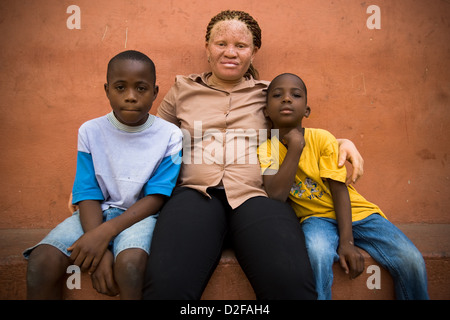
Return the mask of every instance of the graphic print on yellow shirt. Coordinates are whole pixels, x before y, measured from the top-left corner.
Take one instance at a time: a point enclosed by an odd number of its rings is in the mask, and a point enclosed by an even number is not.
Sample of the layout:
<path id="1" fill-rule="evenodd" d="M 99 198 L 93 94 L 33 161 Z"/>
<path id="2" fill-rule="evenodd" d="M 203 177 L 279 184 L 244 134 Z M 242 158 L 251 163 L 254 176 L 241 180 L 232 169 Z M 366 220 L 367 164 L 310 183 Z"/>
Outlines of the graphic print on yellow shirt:
<path id="1" fill-rule="evenodd" d="M 307 191 L 310 191 L 304 196 L 311 200 L 314 198 L 321 198 L 324 194 L 319 185 L 315 181 L 308 177 L 305 177 L 305 182 L 299 181 L 298 183 L 294 183 L 291 188 L 290 193 L 293 197 L 302 198 L 303 194 Z"/>
<path id="2" fill-rule="evenodd" d="M 344 166 L 340 169 L 337 165 L 338 161 L 338 143 L 332 134 L 325 130 L 321 129 L 311 129 L 307 128 L 305 131 L 305 140 L 306 144 L 302 152 L 299 162 L 299 166 L 296 174 L 295 181 L 290 191 L 289 200 L 297 215 L 302 221 L 311 216 L 318 216 L 336 219 L 334 208 L 334 204 L 327 179 L 331 179 L 344 183 L 346 179 L 346 170 Z M 267 169 L 277 170 L 282 163 L 286 155 L 287 151 L 286 147 L 275 137 L 262 143 L 258 149 L 258 154 L 263 175 Z M 358 221 L 363 219 L 373 213 L 378 213 L 385 217 L 378 206 L 368 201 L 357 192 L 353 186 L 348 186 L 352 209 L 352 221 Z"/>

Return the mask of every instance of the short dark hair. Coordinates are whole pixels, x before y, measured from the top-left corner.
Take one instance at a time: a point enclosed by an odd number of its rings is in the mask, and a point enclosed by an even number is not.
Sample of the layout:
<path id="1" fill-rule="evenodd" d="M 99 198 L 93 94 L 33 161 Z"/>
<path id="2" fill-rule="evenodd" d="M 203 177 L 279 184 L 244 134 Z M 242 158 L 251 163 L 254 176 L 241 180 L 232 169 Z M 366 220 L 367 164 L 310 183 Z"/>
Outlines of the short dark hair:
<path id="1" fill-rule="evenodd" d="M 113 57 L 109 62 L 107 68 L 107 81 L 108 81 L 110 74 L 112 66 L 116 61 L 121 60 L 131 60 L 144 62 L 149 64 L 153 78 L 155 82 L 152 84 L 154 85 L 156 81 L 156 70 L 154 62 L 146 55 L 138 51 L 132 50 L 128 50 L 120 53 Z"/>
<path id="2" fill-rule="evenodd" d="M 267 97 L 268 99 L 269 92 L 272 88 L 272 84 L 279 78 L 286 75 L 290 75 L 295 77 L 299 79 L 303 87 L 302 89 L 304 90 L 305 94 L 305 99 L 307 99 L 307 90 L 306 86 L 304 82 L 298 75 L 290 73 L 284 73 L 275 77 L 271 82 L 268 87 L 266 91 L 267 93 Z"/>

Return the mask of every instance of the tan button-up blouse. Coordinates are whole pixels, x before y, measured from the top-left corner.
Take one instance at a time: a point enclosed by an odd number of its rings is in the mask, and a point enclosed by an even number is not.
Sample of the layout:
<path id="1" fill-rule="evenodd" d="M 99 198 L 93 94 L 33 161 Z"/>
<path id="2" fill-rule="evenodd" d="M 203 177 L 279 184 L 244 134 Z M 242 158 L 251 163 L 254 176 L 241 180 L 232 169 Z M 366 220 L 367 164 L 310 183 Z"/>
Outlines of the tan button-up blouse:
<path id="1" fill-rule="evenodd" d="M 269 123 L 263 112 L 266 101 L 266 96 L 263 90 L 267 88 L 269 82 L 246 78 L 230 92 L 220 90 L 209 85 L 207 80 L 211 73 L 204 73 L 199 75 L 177 76 L 175 83 L 165 97 L 158 108 L 157 115 L 162 118 L 179 126 L 184 133 L 183 152 L 183 161 L 179 178 L 179 185 L 189 187 L 207 195 L 207 187 L 223 186 L 229 203 L 232 208 L 236 208 L 250 198 L 257 196 L 268 196 L 263 188 L 261 172 L 256 151 L 259 144 L 267 138 L 268 134 Z"/>

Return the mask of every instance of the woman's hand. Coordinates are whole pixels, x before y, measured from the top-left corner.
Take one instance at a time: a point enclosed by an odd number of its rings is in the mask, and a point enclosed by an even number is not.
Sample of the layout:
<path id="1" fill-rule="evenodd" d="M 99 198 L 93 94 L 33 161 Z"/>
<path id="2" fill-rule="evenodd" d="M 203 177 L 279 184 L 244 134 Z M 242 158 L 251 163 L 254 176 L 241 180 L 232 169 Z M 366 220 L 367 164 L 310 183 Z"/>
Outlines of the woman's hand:
<path id="1" fill-rule="evenodd" d="M 344 165 L 346 160 L 352 164 L 353 168 L 352 174 L 347 177 L 346 184 L 355 183 L 362 176 L 364 171 L 363 169 L 364 161 L 353 142 L 347 139 L 337 139 L 339 144 L 339 161 L 338 166 L 341 167 Z"/>
<path id="2" fill-rule="evenodd" d="M 72 199 L 73 199 L 72 193 L 71 192 L 68 203 L 68 208 L 69 210 L 72 214 L 79 209 L 77 205 L 73 205 L 72 203 Z"/>

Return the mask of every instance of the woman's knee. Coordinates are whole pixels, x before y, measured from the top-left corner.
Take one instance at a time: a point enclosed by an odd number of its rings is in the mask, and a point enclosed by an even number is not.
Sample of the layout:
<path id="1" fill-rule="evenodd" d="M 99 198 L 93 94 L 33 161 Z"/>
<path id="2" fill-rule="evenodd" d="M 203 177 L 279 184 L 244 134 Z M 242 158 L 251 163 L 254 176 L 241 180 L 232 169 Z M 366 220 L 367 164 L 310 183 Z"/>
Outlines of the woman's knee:
<path id="1" fill-rule="evenodd" d="M 236 255 L 252 285 L 259 299 L 315 299 L 315 294 L 313 276 L 306 251 L 304 238 L 300 224 L 290 206 L 275 200 L 259 197 L 247 201 L 237 209 L 231 218 L 230 233 Z"/>

